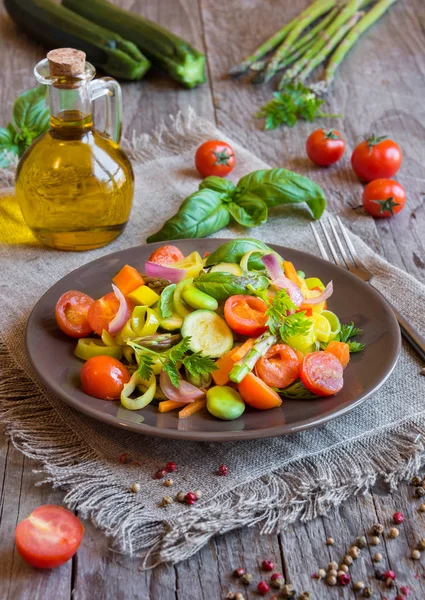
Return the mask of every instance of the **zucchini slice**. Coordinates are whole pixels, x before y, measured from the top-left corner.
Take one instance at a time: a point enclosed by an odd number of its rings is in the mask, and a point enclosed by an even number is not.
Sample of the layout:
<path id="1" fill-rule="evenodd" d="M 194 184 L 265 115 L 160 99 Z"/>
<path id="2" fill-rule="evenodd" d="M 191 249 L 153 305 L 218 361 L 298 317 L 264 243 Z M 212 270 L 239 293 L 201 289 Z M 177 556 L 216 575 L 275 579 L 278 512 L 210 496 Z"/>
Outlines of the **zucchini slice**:
<path id="1" fill-rule="evenodd" d="M 190 345 L 190 349 L 194 352 L 201 352 L 203 355 L 215 358 L 221 356 L 230 350 L 233 346 L 233 335 L 231 330 L 224 319 L 213 311 L 205 310 L 196 310 L 185 317 L 181 330 L 182 337 L 186 337 L 190 336 L 191 340 Z"/>

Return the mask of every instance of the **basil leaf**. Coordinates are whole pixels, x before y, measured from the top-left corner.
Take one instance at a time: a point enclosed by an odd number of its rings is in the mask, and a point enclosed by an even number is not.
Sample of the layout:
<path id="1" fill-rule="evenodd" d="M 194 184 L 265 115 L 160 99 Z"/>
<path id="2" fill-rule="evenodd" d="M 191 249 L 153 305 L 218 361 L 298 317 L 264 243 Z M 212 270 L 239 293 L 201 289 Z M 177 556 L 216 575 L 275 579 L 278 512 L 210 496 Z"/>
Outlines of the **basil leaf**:
<path id="1" fill-rule="evenodd" d="M 7 167 L 10 163 L 10 158 L 7 154 L 16 155 L 16 157 L 19 153 L 19 148 L 15 141 L 16 131 L 10 123 L 6 128 L 0 128 L 0 167 Z"/>
<path id="2" fill-rule="evenodd" d="M 202 291 L 208 294 L 218 300 L 223 301 L 233 295 L 244 294 L 252 295 L 249 289 L 262 290 L 268 289 L 269 284 L 268 279 L 264 276 L 249 272 L 245 272 L 242 276 L 237 276 L 230 273 L 222 272 L 212 272 L 203 274 L 194 280 L 193 285 Z"/>
<path id="3" fill-rule="evenodd" d="M 233 199 L 234 202 L 239 203 L 246 193 L 252 194 L 257 196 L 263 200 L 269 209 L 280 205 L 306 202 L 310 209 L 315 219 L 319 219 L 323 214 L 326 204 L 326 200 L 323 190 L 316 184 L 308 178 L 288 170 L 275 168 L 276 169 L 260 170 L 250 173 L 239 180 Z"/>
<path id="4" fill-rule="evenodd" d="M 184 200 L 178 211 L 173 217 L 166 221 L 162 228 L 157 232 L 147 238 L 147 243 L 158 241 L 179 239 L 186 238 L 198 238 L 207 236 L 221 229 L 229 224 L 230 216 L 225 204 L 222 201 L 222 194 L 210 189 L 201 189 Z"/>
<path id="5" fill-rule="evenodd" d="M 241 225 L 248 227 L 254 227 L 262 224 L 267 221 L 268 211 L 267 207 L 263 200 L 257 196 L 247 192 L 235 202 L 232 202 L 227 205 L 227 208 L 232 217 Z"/>
<path id="6" fill-rule="evenodd" d="M 199 189 L 203 189 L 208 188 L 227 195 L 231 196 L 236 189 L 234 184 L 230 181 L 221 177 L 215 176 L 209 176 L 204 179 L 199 185 Z"/>
<path id="7" fill-rule="evenodd" d="M 40 113 L 45 111 L 45 101 L 47 90 L 47 86 L 39 86 L 39 87 L 29 90 L 20 95 L 15 101 L 13 108 L 13 116 L 15 123 L 20 129 L 24 129 L 24 128 L 33 130 L 37 129 L 37 120 L 39 117 Z"/>
<path id="8" fill-rule="evenodd" d="M 176 284 L 172 284 L 165 287 L 160 296 L 159 303 L 159 309 L 160 315 L 162 319 L 166 319 L 172 317 L 174 313 L 174 303 L 173 301 L 174 291 L 176 287 Z"/>
<path id="9" fill-rule="evenodd" d="M 258 240 L 247 238 L 239 238 L 230 241 L 223 244 L 207 257 L 206 266 L 211 266 L 223 262 L 239 264 L 245 253 L 252 250 L 264 251 L 268 253 L 274 252 L 271 248 L 264 243 Z M 261 260 L 261 256 L 251 255 L 249 262 L 249 268 L 257 270 L 264 270 L 264 265 Z"/>

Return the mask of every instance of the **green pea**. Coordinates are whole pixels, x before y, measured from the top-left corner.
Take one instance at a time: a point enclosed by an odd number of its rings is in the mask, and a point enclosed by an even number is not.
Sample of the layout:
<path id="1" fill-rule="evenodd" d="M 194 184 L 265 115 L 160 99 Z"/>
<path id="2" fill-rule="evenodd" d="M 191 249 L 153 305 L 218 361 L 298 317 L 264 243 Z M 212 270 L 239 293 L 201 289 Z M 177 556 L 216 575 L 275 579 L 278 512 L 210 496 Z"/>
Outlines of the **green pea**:
<path id="1" fill-rule="evenodd" d="M 207 410 L 214 416 L 223 420 L 234 420 L 241 416 L 245 410 L 245 404 L 238 392 L 229 386 L 214 386 L 207 391 Z"/>
<path id="2" fill-rule="evenodd" d="M 183 299 L 187 304 L 193 308 L 198 309 L 202 309 L 214 311 L 218 309 L 218 303 L 216 299 L 198 289 L 194 285 L 189 284 L 184 287 L 182 294 Z"/>

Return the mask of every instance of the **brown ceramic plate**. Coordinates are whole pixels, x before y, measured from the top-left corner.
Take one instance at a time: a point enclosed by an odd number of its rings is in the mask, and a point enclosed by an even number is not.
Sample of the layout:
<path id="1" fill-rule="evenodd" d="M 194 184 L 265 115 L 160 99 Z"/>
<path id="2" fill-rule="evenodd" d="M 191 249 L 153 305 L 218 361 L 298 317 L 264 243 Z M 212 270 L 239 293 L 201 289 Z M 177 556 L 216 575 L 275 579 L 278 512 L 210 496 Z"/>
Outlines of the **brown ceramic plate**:
<path id="1" fill-rule="evenodd" d="M 155 248 L 163 244 L 157 244 L 134 247 L 105 256 L 81 267 L 57 282 L 37 303 L 28 320 L 26 332 L 26 346 L 32 364 L 44 384 L 59 397 L 74 408 L 100 421 L 142 434 L 171 438 L 210 441 L 243 440 L 282 435 L 318 426 L 353 409 L 376 391 L 385 381 L 394 369 L 400 350 L 400 334 L 398 325 L 390 308 L 374 289 L 344 270 L 315 256 L 297 250 L 271 245 L 277 251 L 309 276 L 316 276 L 327 282 L 333 279 L 334 293 L 329 302 L 329 309 L 337 313 L 343 323 L 353 322 L 363 330 L 361 339 L 366 345 L 364 352 L 353 355 L 345 372 L 343 390 L 334 397 L 315 400 L 285 400 L 280 408 L 267 411 L 257 411 L 248 407 L 244 415 L 234 421 L 221 421 L 202 411 L 189 418 L 179 420 L 176 411 L 160 415 L 154 405 L 139 411 L 128 411 L 120 407 L 118 402 L 105 401 L 85 395 L 79 387 L 79 374 L 82 362 L 74 356 L 74 341 L 62 334 L 56 324 L 54 316 L 55 303 L 61 294 L 71 289 L 77 289 L 97 298 L 111 290 L 111 278 L 126 263 L 142 269 L 144 262 Z M 195 250 L 212 251 L 227 240 L 223 239 L 179 240 L 178 245 L 185 255 Z"/>

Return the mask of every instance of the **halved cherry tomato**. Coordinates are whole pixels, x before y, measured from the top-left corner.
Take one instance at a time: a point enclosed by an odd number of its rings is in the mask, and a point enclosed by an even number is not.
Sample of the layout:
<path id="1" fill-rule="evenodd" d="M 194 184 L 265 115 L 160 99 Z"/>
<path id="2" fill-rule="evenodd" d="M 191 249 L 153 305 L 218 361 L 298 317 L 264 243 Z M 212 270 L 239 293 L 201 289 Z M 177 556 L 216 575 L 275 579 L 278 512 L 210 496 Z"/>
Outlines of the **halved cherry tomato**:
<path id="1" fill-rule="evenodd" d="M 402 161 L 402 153 L 400 148 L 397 143 L 389 139 L 385 136 L 377 137 L 373 135 L 359 144 L 354 150 L 351 159 L 351 163 L 354 170 L 360 179 L 367 181 L 371 181 L 376 179 L 389 178 L 393 177 L 400 168 Z"/>
<path id="2" fill-rule="evenodd" d="M 326 346 L 325 352 L 328 352 L 334 355 L 341 363 L 343 368 L 345 368 L 349 362 L 350 358 L 350 353 L 348 344 L 344 342 L 332 341 Z"/>
<path id="3" fill-rule="evenodd" d="M 153 252 L 149 257 L 149 261 L 162 265 L 168 265 L 179 261 L 184 259 L 184 256 L 180 249 L 175 246 L 171 245 L 164 245 Z"/>
<path id="4" fill-rule="evenodd" d="M 101 336 L 103 330 L 108 331 L 109 324 L 114 318 L 118 311 L 120 303 L 114 292 L 110 292 L 98 300 L 93 303 L 88 312 L 88 321 L 92 331 Z M 128 315 L 127 319 L 130 318 L 133 307 L 133 305 L 127 298 Z"/>
<path id="5" fill-rule="evenodd" d="M 318 396 L 330 396 L 335 394 L 341 390 L 343 386 L 343 368 L 341 362 L 332 354 L 328 352 L 318 351 L 306 355 L 301 365 L 300 376 L 302 382 L 307 389 Z"/>
<path id="6" fill-rule="evenodd" d="M 256 365 L 255 370 L 257 376 L 265 382 L 269 386 L 282 389 L 289 385 L 299 378 L 300 364 L 303 359 L 303 355 L 299 352 L 286 344 L 277 344 L 270 347 L 266 354 L 260 358 Z"/>
<path id="7" fill-rule="evenodd" d="M 20 555 L 32 566 L 43 569 L 49 569 L 57 567 L 69 560 L 76 552 L 83 538 L 84 528 L 80 520 L 70 511 L 60 506 L 52 505 L 44 505 L 38 507 L 26 518 L 17 525 L 15 532 L 16 547 Z"/>
<path id="8" fill-rule="evenodd" d="M 105 355 L 101 355 L 90 358 L 81 369 L 81 385 L 82 391 L 88 395 L 107 400 L 112 400 L 119 399 L 124 385 L 129 382 L 130 376 L 129 371 L 121 362 L 114 358 Z"/>
<path id="9" fill-rule="evenodd" d="M 224 307 L 224 316 L 226 321 L 233 331 L 241 335 L 258 336 L 265 332 L 267 329 L 266 323 L 267 319 L 266 311 L 267 307 L 266 303 L 260 298 L 247 295 L 235 295 L 228 298 Z"/>
<path id="10" fill-rule="evenodd" d="M 270 387 L 259 378 L 252 373 L 248 373 L 238 385 L 238 390 L 241 396 L 246 403 L 255 408 L 261 410 L 266 410 L 278 407 L 283 403 L 279 395 Z"/>
<path id="11" fill-rule="evenodd" d="M 88 313 L 90 308 L 95 302 L 92 298 L 85 294 L 75 290 L 71 290 L 61 295 L 55 307 L 55 315 L 58 326 L 68 336 L 75 338 L 87 337 L 93 330 L 88 320 Z"/>
<path id="12" fill-rule="evenodd" d="M 340 133 L 335 130 L 318 129 L 310 134 L 306 143 L 306 152 L 311 161 L 319 166 L 327 167 L 338 161 L 342 156 L 345 150 L 345 143 Z"/>
<path id="13" fill-rule="evenodd" d="M 396 181 L 389 179 L 377 179 L 367 184 L 363 191 L 362 200 L 364 208 L 373 216 L 380 218 L 390 217 L 400 212 L 404 207 L 406 200 L 406 193 L 403 187 Z"/>
<path id="14" fill-rule="evenodd" d="M 144 280 L 138 270 L 133 267 L 129 265 L 125 265 L 115 276 L 112 280 L 113 282 L 120 290 L 125 296 L 129 294 L 144 284 Z"/>
<path id="15" fill-rule="evenodd" d="M 216 140 L 211 140 L 202 144 L 197 150 L 195 156 L 195 164 L 196 168 L 202 177 L 215 176 L 224 177 L 230 173 L 234 167 L 235 161 L 234 152 L 230 145 L 225 142 Z"/>

